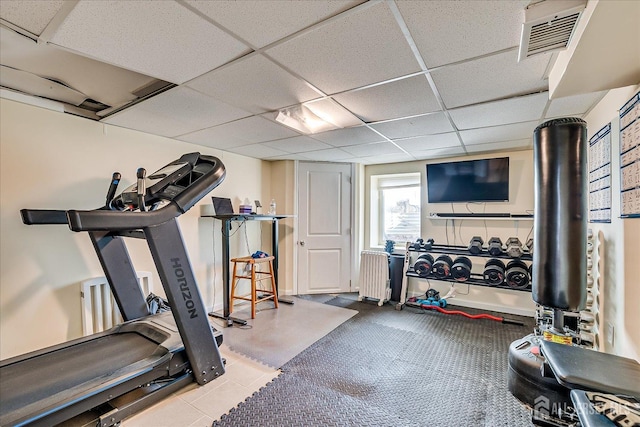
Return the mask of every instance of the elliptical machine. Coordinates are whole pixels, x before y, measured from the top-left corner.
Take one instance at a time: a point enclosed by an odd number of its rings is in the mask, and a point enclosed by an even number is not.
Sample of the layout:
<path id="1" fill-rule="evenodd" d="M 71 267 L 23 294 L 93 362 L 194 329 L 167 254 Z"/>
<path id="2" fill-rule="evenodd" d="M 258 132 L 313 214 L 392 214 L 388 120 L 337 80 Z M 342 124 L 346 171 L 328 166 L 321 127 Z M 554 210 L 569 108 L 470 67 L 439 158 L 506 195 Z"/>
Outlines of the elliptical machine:
<path id="1" fill-rule="evenodd" d="M 225 176 L 225 167 L 218 158 L 189 152 L 147 177 L 145 169 L 138 169 L 136 183 L 115 196 L 120 178 L 119 172 L 113 175 L 105 206 L 92 211 L 63 211 L 23 209 L 21 213 L 24 224 L 67 224 L 71 230 L 88 232 L 125 323 L 106 331 L 5 360 L 0 363 L 0 394 L 2 398 L 0 409 L 0 425 L 52 425 L 88 414 L 95 424 L 101 427 L 115 425 L 128 416 L 153 404 L 193 381 L 203 385 L 225 373 L 224 364 L 219 352 L 223 334 L 211 328 L 177 223 L 177 218 L 221 183 Z M 146 239 L 172 311 L 151 316 L 124 242 L 125 237 Z"/>
<path id="2" fill-rule="evenodd" d="M 539 321 L 536 332 L 513 342 L 509 349 L 508 387 L 513 395 L 532 409 L 532 420 L 535 425 L 548 426 L 588 426 L 609 427 L 640 424 L 640 365 L 637 361 L 580 347 L 571 324 L 577 315 L 565 316 L 565 312 L 578 312 L 585 307 L 587 292 L 587 241 L 587 154 L 586 122 L 577 118 L 565 118 L 548 121 L 537 127 L 534 132 L 535 194 L 534 239 L 537 248 L 533 255 L 532 282 L 532 298 L 547 312 L 551 312 L 549 322 Z"/>

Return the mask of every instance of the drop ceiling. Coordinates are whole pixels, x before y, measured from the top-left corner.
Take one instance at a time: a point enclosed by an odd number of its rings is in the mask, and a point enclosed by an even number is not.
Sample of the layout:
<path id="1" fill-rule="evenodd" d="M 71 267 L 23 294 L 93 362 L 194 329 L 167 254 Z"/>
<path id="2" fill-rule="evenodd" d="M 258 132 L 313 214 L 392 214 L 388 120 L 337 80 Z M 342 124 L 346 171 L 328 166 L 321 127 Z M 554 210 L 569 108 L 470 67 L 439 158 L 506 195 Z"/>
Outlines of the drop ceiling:
<path id="1" fill-rule="evenodd" d="M 243 1 L 151 0 L 123 1 L 3 0 L 0 10 L 2 66 L 3 96 L 18 92 L 54 99 L 56 95 L 10 84 L 19 72 L 30 74 L 26 82 L 40 79 L 58 86 L 58 91 L 76 91 L 85 96 L 93 110 L 82 115 L 101 122 L 266 160 L 288 159 L 376 164 L 479 154 L 498 151 L 531 149 L 532 130 L 546 119 L 568 115 L 582 117 L 606 94 L 602 91 L 550 100 L 548 77 L 557 55 L 543 54 L 517 62 L 520 30 L 529 0 L 396 1 L 326 0 L 302 1 L 247 0 Z M 324 112 L 341 128 L 307 136 L 274 121 L 278 110 L 304 103 Z M 64 110 L 76 114 L 86 105 L 75 103 Z"/>

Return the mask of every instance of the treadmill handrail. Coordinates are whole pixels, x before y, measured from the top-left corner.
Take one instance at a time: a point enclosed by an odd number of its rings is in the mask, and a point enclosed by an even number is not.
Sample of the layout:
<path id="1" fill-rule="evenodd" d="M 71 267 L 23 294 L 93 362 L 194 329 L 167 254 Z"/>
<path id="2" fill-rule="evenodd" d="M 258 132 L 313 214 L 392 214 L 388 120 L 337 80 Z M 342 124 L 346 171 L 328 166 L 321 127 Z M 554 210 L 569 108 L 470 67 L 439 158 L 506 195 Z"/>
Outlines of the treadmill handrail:
<path id="1" fill-rule="evenodd" d="M 67 211 L 67 218 L 69 226 L 72 231 L 120 231 L 135 230 L 161 224 L 179 216 L 183 213 L 175 202 L 172 202 L 167 205 L 159 209 L 153 211 L 135 212 L 103 210 L 92 210 L 88 211 L 78 210 L 71 210 Z"/>

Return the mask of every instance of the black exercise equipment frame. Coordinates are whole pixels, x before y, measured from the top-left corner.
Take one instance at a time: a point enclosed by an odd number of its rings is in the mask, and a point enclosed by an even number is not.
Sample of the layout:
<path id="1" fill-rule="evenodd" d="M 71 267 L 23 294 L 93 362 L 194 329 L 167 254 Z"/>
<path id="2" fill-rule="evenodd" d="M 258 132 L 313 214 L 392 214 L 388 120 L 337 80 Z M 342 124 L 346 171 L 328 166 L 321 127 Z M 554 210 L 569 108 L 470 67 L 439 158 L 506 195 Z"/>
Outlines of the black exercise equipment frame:
<path id="1" fill-rule="evenodd" d="M 154 201 L 164 203 L 156 211 L 124 212 L 110 210 L 106 207 L 89 211 L 68 210 L 64 211 L 23 209 L 21 212 L 24 224 L 67 224 L 71 230 L 88 232 L 125 323 L 106 331 L 2 361 L 0 367 L 15 384 L 20 384 L 21 373 L 11 367 L 28 366 L 38 360 L 45 364 L 47 356 L 64 355 L 72 348 L 103 340 L 132 332 L 148 340 L 151 346 L 157 345 L 155 352 L 138 363 L 122 367 L 114 366 L 115 372 L 106 377 L 92 379 L 85 385 L 75 383 L 69 393 L 61 391 L 55 399 L 19 397 L 14 400 L 12 412 L 2 411 L 2 425 L 51 425 L 67 420 L 92 409 L 101 404 L 123 396 L 124 405 L 98 418 L 98 426 L 114 425 L 134 412 L 158 401 L 194 379 L 202 386 L 224 373 L 224 364 L 218 348 L 222 341 L 222 333 L 212 330 L 190 263 L 177 221 L 178 217 L 221 183 L 225 176 L 225 166 L 215 157 L 189 153 L 167 166 L 186 163 L 201 170 L 185 181 L 183 174 L 176 176 L 182 181 L 171 183 Z M 123 237 L 144 238 L 147 242 L 172 311 L 150 317 L 146 301 L 138 284 L 136 274 L 124 242 Z M 150 382 L 167 378 L 157 389 L 134 392 Z M 72 372 L 73 361 L 69 360 L 70 367 L 65 367 L 65 371 Z M 158 194 L 147 192 L 146 196 L 152 199 Z M 43 392 L 34 388 L 39 396 Z M 98 363 L 109 363 L 105 359 Z"/>

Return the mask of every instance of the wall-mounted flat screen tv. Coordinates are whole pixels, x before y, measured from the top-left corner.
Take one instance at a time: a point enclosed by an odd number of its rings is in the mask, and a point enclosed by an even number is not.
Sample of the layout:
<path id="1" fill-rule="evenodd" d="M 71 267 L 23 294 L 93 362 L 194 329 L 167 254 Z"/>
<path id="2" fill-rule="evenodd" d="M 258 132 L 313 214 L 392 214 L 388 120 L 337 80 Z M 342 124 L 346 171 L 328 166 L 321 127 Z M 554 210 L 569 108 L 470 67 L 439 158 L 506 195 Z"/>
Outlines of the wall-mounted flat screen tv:
<path id="1" fill-rule="evenodd" d="M 503 202 L 509 200 L 509 157 L 499 158 L 430 164 L 426 164 L 428 201 L 430 203 L 475 202 Z"/>

